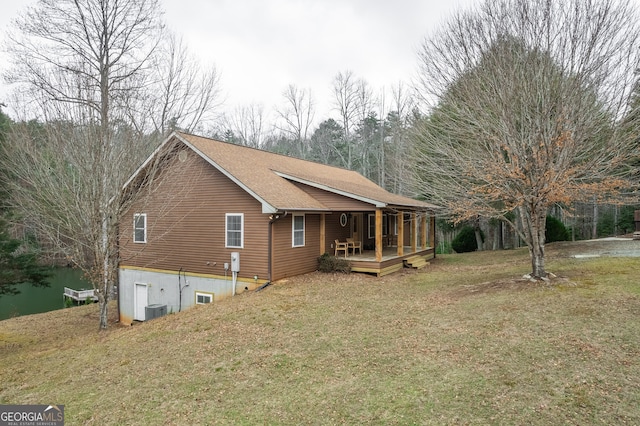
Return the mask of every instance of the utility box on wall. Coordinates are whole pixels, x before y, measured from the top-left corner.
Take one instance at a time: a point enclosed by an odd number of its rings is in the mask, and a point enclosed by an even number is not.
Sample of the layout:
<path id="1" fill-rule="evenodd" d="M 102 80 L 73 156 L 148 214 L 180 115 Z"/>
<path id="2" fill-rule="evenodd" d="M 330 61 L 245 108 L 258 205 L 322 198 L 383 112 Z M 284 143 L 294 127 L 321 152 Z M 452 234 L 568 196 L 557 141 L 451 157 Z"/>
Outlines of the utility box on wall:
<path id="1" fill-rule="evenodd" d="M 146 321 L 164 316 L 167 314 L 167 305 L 153 304 L 154 305 L 149 305 L 145 307 L 145 319 Z"/>
<path id="2" fill-rule="evenodd" d="M 240 270 L 239 256 L 239 252 L 232 252 L 231 255 L 231 271 L 234 272 L 239 272 Z"/>

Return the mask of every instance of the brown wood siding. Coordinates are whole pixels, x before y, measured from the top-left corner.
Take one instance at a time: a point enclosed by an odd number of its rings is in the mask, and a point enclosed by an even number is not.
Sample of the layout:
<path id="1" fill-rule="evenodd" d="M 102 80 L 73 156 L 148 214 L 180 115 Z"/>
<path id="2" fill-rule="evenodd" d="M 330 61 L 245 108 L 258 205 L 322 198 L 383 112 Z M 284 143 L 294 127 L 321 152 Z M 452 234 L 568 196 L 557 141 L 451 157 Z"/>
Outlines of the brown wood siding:
<path id="1" fill-rule="evenodd" d="M 153 188 L 153 193 L 141 199 L 125 213 L 121 222 L 120 242 L 121 265 L 178 271 L 218 275 L 225 275 L 224 263 L 230 263 L 231 252 L 240 252 L 240 277 L 257 277 L 266 280 L 268 272 L 267 259 L 268 215 L 261 213 L 261 204 L 224 175 L 190 150 L 184 162 L 180 162 L 177 157 L 166 166 L 161 177 Z M 226 213 L 244 213 L 244 248 L 225 248 L 225 233 Z M 133 213 L 147 213 L 147 244 L 133 242 Z"/>
<path id="2" fill-rule="evenodd" d="M 292 222 L 293 214 L 289 213 L 287 216 L 273 223 L 273 261 L 272 280 L 277 280 L 293 276 L 311 272 L 317 270 L 317 258 L 319 257 L 320 237 L 320 214 L 305 214 L 305 245 L 302 247 L 293 247 L 292 236 Z"/>
<path id="3" fill-rule="evenodd" d="M 337 239 L 343 242 L 349 237 L 351 236 L 351 228 L 350 223 L 343 227 L 341 226 L 340 221 L 341 212 L 335 212 L 332 214 L 326 214 L 325 230 L 326 234 L 325 247 L 326 252 L 332 255 L 335 253 L 334 246 L 336 238 Z"/>
<path id="4" fill-rule="evenodd" d="M 371 204 L 326 191 L 321 189 L 295 182 L 292 183 L 297 186 L 319 201 L 328 208 L 333 211 L 375 211 L 375 206 Z"/>

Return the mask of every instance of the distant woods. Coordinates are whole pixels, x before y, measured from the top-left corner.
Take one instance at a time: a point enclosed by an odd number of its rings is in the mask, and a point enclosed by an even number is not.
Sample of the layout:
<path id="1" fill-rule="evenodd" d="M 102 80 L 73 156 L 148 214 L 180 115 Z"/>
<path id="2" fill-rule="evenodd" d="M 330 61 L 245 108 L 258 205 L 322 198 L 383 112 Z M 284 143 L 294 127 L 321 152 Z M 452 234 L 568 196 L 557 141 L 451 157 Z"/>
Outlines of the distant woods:
<path id="1" fill-rule="evenodd" d="M 264 105 L 254 104 L 238 107 L 225 113 L 219 121 L 211 124 L 204 134 L 217 139 L 354 170 L 389 190 L 404 195 L 416 195 L 412 190 L 408 168 L 411 164 L 411 132 L 416 121 L 422 116 L 410 86 L 401 82 L 382 88 L 374 88 L 363 78 L 350 71 L 338 72 L 330 84 L 331 98 L 331 110 L 328 117 L 318 117 L 312 91 L 292 84 L 283 90 L 281 102 L 271 114 Z"/>

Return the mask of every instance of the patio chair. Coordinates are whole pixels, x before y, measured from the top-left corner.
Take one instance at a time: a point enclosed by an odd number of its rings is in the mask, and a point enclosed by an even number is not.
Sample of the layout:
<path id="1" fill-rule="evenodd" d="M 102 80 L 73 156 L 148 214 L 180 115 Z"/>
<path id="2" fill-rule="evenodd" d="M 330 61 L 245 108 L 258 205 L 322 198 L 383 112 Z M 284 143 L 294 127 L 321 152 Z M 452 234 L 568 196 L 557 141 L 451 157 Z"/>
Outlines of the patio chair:
<path id="1" fill-rule="evenodd" d="M 343 251 L 346 259 L 348 252 L 348 243 L 346 242 L 340 242 L 337 238 L 335 241 L 335 251 L 334 256 L 338 257 L 337 256 L 339 251 Z"/>
<path id="2" fill-rule="evenodd" d="M 359 250 L 359 253 L 362 254 L 362 245 L 360 241 L 355 241 L 354 238 L 347 238 L 347 245 L 348 249 L 351 249 L 353 254 L 355 255 L 355 249 Z"/>

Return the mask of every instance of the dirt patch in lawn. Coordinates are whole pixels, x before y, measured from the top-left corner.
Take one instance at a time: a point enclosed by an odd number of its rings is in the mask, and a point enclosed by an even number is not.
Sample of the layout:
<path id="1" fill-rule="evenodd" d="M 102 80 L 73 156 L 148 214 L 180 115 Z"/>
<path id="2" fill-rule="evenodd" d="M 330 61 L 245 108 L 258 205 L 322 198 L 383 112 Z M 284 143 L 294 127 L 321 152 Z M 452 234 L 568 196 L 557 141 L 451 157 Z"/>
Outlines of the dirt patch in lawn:
<path id="1" fill-rule="evenodd" d="M 502 292 L 525 292 L 566 287 L 574 287 L 578 285 L 567 277 L 559 277 L 552 274 L 548 281 L 534 280 L 527 278 L 514 278 L 500 279 L 476 284 L 460 285 L 450 292 L 449 296 L 453 298 L 458 298 L 476 295 L 481 295 Z"/>

